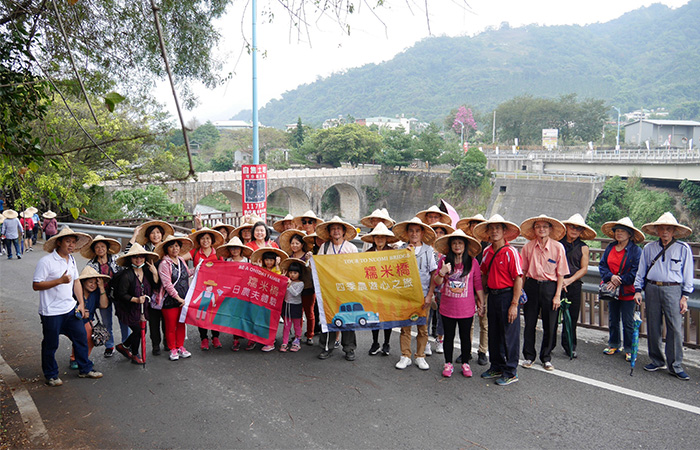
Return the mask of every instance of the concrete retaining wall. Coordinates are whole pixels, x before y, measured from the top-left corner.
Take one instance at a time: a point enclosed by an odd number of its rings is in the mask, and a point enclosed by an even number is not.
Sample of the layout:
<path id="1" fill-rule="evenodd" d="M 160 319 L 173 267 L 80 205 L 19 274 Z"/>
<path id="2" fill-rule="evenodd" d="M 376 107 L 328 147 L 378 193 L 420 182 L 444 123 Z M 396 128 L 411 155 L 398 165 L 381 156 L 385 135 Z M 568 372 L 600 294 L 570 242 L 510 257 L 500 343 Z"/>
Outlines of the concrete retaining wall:
<path id="1" fill-rule="evenodd" d="M 416 213 L 437 203 L 434 196 L 444 191 L 446 182 L 449 174 L 443 173 L 411 172 L 396 172 L 392 173 L 384 173 L 380 175 L 379 187 L 381 191 L 381 198 L 373 207 L 378 208 L 386 207 L 391 217 L 398 222 L 412 219 Z"/>

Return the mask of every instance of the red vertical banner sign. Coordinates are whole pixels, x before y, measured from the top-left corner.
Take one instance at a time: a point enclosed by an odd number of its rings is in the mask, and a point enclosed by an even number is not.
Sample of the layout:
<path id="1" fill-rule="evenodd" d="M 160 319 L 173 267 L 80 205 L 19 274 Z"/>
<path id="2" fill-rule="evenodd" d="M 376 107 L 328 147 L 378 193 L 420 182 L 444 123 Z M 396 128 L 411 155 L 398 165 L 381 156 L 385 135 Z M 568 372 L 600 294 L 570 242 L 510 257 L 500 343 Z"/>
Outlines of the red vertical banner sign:
<path id="1" fill-rule="evenodd" d="M 243 214 L 250 214 L 255 213 L 264 220 L 266 219 L 267 180 L 267 168 L 266 164 L 261 164 L 257 165 L 242 165 L 242 206 Z"/>

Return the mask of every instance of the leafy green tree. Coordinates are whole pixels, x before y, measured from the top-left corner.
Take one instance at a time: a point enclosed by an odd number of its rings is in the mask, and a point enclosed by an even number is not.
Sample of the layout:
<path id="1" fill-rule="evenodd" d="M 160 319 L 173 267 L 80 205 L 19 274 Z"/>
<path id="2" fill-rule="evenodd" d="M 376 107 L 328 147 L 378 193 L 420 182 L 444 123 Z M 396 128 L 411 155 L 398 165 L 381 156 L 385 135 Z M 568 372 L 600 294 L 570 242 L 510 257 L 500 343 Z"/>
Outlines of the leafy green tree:
<path id="1" fill-rule="evenodd" d="M 304 127 L 302 123 L 301 117 L 298 117 L 296 128 L 294 130 L 290 135 L 290 146 L 293 148 L 298 148 L 302 146 L 304 142 L 305 138 L 305 132 Z"/>
<path id="2" fill-rule="evenodd" d="M 220 134 L 219 130 L 215 127 L 211 121 L 207 121 L 206 123 L 198 127 L 191 135 L 191 140 L 196 141 L 205 149 L 209 149 L 213 148 L 219 142 L 220 138 Z"/>
<path id="3" fill-rule="evenodd" d="M 143 218 L 152 217 L 157 217 L 186 214 L 184 208 L 181 204 L 175 204 L 170 201 L 164 188 L 156 185 L 149 185 L 142 189 L 131 189 L 114 192 L 113 197 L 115 201 L 121 204 L 122 212 L 125 217 Z"/>
<path id="4" fill-rule="evenodd" d="M 389 167 L 404 167 L 409 165 L 414 160 L 414 152 L 412 148 L 413 137 L 405 133 L 401 130 L 389 130 L 387 129 L 382 131 L 381 135 L 383 143 L 383 147 L 378 156 L 378 161 L 383 165 Z"/>
<path id="5" fill-rule="evenodd" d="M 680 183 L 679 188 L 683 192 L 682 202 L 683 206 L 689 210 L 689 212 L 697 218 L 700 218 L 700 183 L 691 181 L 685 179 Z"/>
<path id="6" fill-rule="evenodd" d="M 321 130 L 313 136 L 313 142 L 317 158 L 320 157 L 320 162 L 331 165 L 338 168 L 342 162 L 349 162 L 354 166 L 363 163 L 370 162 L 373 157 L 381 148 L 382 141 L 380 136 L 372 132 L 363 126 L 355 124 L 350 124 L 342 126 Z"/>
<path id="7" fill-rule="evenodd" d="M 435 124 L 430 124 L 413 142 L 413 147 L 417 158 L 427 163 L 428 165 L 428 171 L 438 161 L 445 148 L 445 142 L 440 133 L 439 127 Z"/>

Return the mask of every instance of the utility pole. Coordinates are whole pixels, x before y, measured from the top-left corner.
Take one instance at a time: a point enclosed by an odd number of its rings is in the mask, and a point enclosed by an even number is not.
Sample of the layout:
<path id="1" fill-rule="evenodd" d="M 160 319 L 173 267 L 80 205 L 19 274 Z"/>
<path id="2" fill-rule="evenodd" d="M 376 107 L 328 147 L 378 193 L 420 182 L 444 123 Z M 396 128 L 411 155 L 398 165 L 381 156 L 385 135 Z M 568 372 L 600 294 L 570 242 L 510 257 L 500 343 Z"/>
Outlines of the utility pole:
<path id="1" fill-rule="evenodd" d="M 252 106 L 253 110 L 253 115 L 252 119 L 253 123 L 253 164 L 259 164 L 259 146 L 258 137 L 259 133 L 258 120 L 258 109 L 257 86 L 257 39 L 256 0 L 252 0 L 252 69 L 253 73 L 252 80 L 253 84 L 252 88 L 253 92 Z"/>
<path id="2" fill-rule="evenodd" d="M 493 119 L 492 138 L 492 144 L 495 144 L 495 137 L 496 119 L 496 110 L 494 110 L 493 113 Z"/>
<path id="3" fill-rule="evenodd" d="M 617 122 L 617 126 L 616 145 L 615 150 L 618 151 L 620 150 L 620 144 L 619 140 L 620 136 L 620 120 L 621 114 L 620 109 L 614 106 L 612 108 L 616 110 L 617 110 L 618 115 Z"/>

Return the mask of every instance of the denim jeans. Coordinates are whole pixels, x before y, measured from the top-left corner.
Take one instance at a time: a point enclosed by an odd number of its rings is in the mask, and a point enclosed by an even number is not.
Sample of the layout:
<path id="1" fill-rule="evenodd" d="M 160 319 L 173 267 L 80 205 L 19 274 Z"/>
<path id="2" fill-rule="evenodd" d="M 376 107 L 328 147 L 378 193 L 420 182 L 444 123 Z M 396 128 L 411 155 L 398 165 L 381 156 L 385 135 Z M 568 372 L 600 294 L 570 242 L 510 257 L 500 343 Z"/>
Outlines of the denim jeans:
<path id="1" fill-rule="evenodd" d="M 621 344 L 620 333 L 620 321 L 622 321 L 623 333 L 622 332 L 624 348 L 626 352 L 631 352 L 632 339 L 634 328 L 634 314 L 635 304 L 634 300 L 614 300 L 609 302 L 608 306 L 609 310 L 609 338 L 608 345 L 612 348 L 620 348 Z"/>
<path id="2" fill-rule="evenodd" d="M 99 310 L 103 325 L 107 328 L 110 334 L 110 338 L 105 344 L 106 349 L 110 348 L 114 348 L 115 342 L 113 331 L 113 320 L 114 316 L 113 311 L 113 303 L 114 302 L 110 301 L 107 308 Z M 119 320 L 119 324 L 121 333 L 121 342 L 123 342 L 127 339 L 131 332 L 128 326 L 120 321 Z"/>
<path id="3" fill-rule="evenodd" d="M 75 317 L 73 310 L 69 312 L 61 315 L 53 316 L 44 316 L 40 315 L 42 325 L 43 337 L 41 347 L 42 369 L 46 379 L 57 378 L 59 372 L 57 363 L 55 359 L 55 354 L 59 346 L 59 337 L 61 333 L 66 336 L 71 340 L 75 354 L 75 359 L 78 363 L 79 373 L 84 374 L 90 372 L 93 368 L 93 363 L 88 358 L 88 349 L 87 336 L 84 324 L 82 320 Z"/>
<path id="4" fill-rule="evenodd" d="M 17 258 L 21 257 L 20 244 L 20 238 L 13 239 L 7 238 L 5 240 L 5 246 L 7 251 L 8 259 L 12 259 L 12 245 L 14 245 L 16 255 L 19 257 Z"/>

